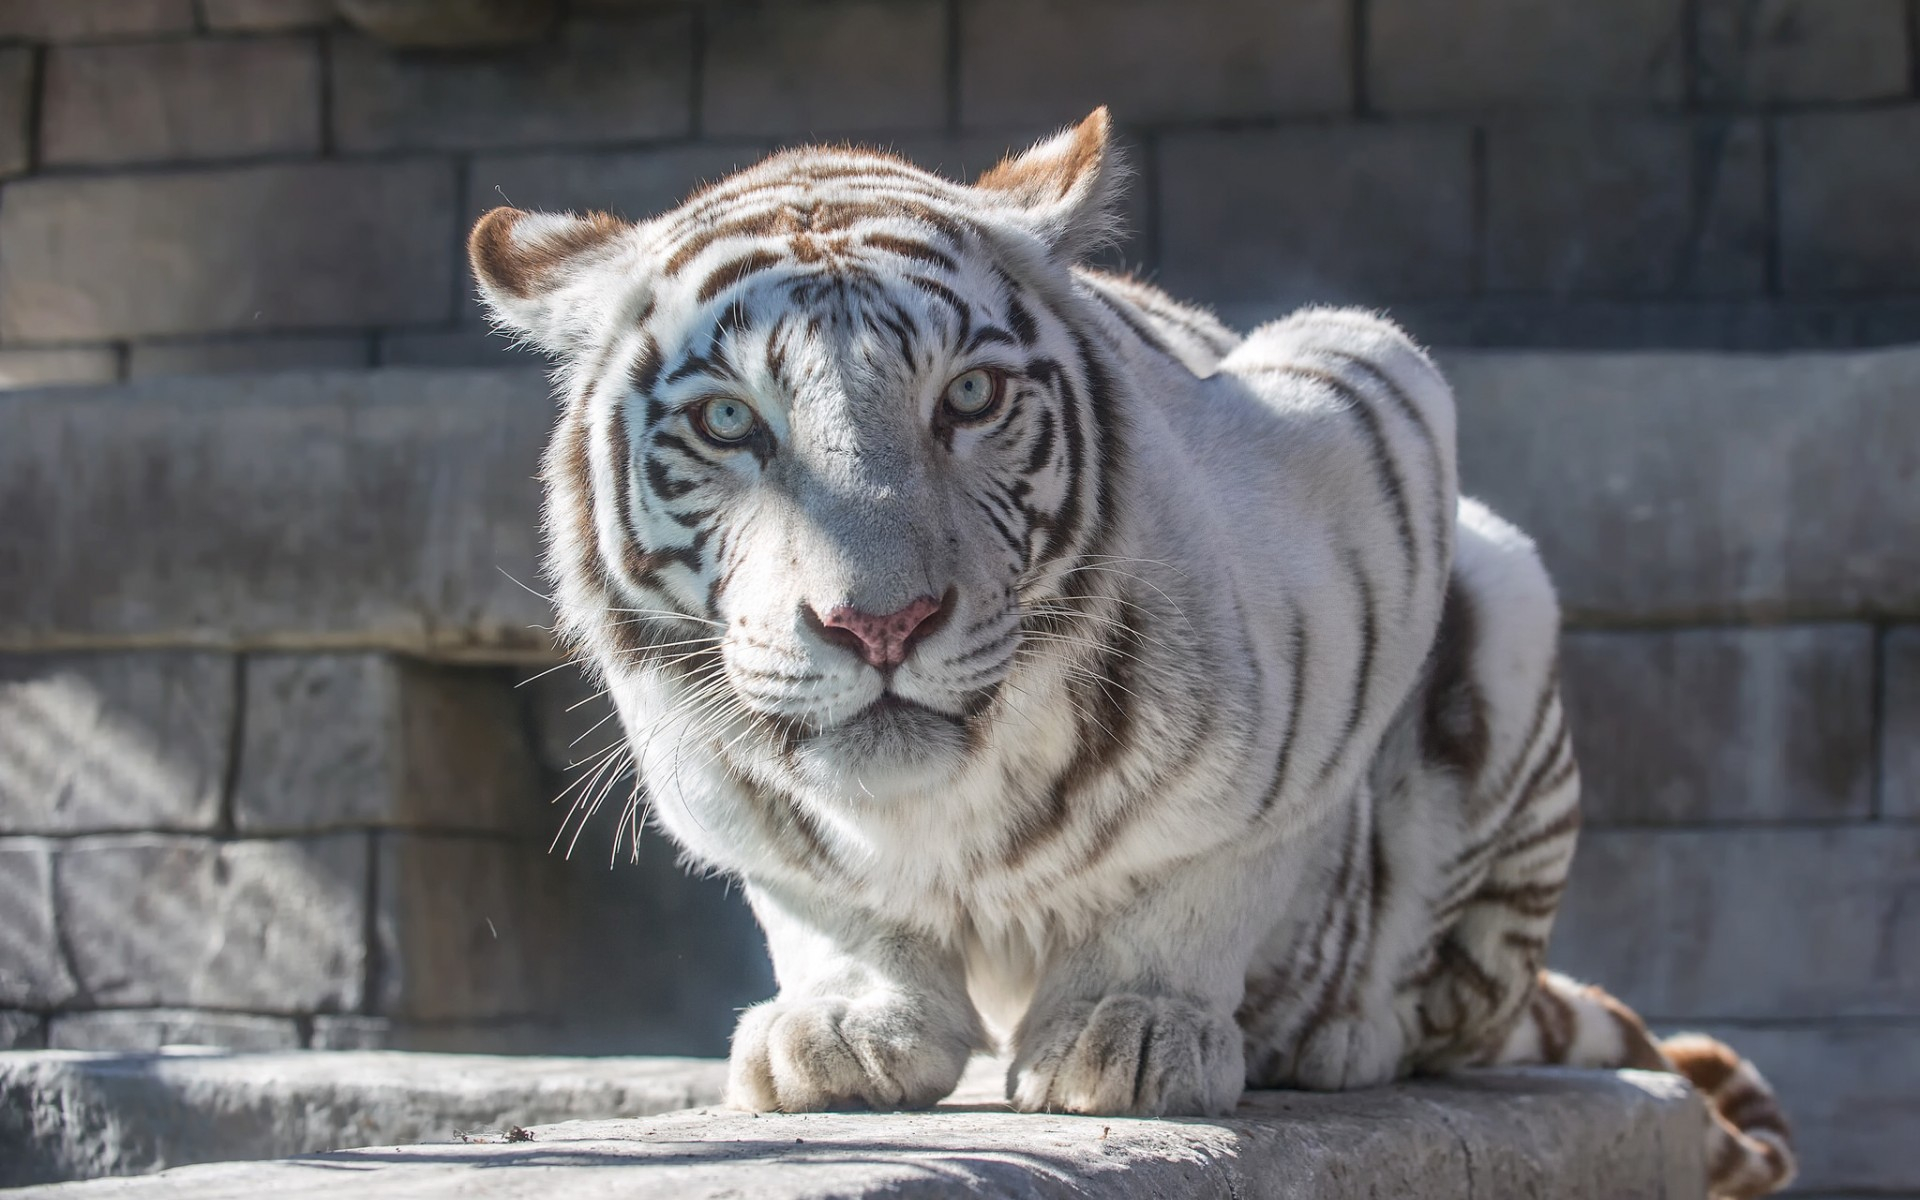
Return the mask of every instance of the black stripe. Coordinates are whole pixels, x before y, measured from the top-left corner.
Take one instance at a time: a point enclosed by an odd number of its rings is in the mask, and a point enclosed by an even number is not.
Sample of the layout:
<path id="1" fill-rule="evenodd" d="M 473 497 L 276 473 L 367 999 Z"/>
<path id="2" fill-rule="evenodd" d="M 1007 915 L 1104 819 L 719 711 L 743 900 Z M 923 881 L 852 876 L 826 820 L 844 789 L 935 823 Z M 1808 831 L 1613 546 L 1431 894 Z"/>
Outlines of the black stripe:
<path id="1" fill-rule="evenodd" d="M 1355 687 L 1346 722 L 1333 754 L 1322 764 L 1315 786 L 1323 785 L 1338 767 L 1364 717 L 1372 681 L 1378 634 L 1378 620 L 1372 586 L 1355 554 L 1350 551 L 1347 556 L 1349 571 L 1359 596 L 1361 621 L 1361 651 L 1355 678 Z"/>

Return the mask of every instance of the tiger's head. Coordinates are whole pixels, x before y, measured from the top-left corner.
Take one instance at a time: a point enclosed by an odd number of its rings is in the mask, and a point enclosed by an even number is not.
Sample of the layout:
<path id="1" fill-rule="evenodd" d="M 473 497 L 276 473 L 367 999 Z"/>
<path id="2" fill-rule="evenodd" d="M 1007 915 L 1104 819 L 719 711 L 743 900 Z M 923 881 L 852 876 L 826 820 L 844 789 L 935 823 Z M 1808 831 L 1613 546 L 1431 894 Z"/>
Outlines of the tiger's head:
<path id="1" fill-rule="evenodd" d="M 1071 606 L 1074 564 L 1098 550 L 1111 515 L 1117 415 L 1069 268 L 1108 235 L 1117 176 L 1105 109 L 962 186 L 880 153 L 845 149 L 789 150 L 694 194 L 679 208 L 646 222 L 494 209 L 473 228 L 469 254 L 494 319 L 558 359 L 566 404 L 545 464 L 550 559 L 563 633 L 590 650 L 615 686 L 634 670 L 672 671 L 697 685 L 687 719 L 711 725 L 710 741 L 772 748 L 801 785 L 885 797 L 937 787 L 975 744 L 1034 624 Z"/>

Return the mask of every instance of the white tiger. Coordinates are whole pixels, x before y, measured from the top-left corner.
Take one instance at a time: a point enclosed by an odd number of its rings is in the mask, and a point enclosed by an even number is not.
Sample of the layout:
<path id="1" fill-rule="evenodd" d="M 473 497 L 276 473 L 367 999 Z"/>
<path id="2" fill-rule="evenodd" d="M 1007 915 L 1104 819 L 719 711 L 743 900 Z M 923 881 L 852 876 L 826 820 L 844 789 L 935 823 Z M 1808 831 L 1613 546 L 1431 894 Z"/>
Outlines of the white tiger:
<path id="1" fill-rule="evenodd" d="M 876 152 L 814 148 L 780 154 L 643 223 L 494 210 L 472 232 L 471 259 L 494 317 L 559 358 L 565 405 L 546 464 L 550 560 L 563 633 L 605 677 L 658 821 L 697 862 L 740 876 L 772 949 L 780 995 L 743 1015 L 732 1050 L 730 1100 L 752 1109 L 925 1106 L 948 1094 L 974 1051 L 1009 1050 L 1008 1096 L 1018 1109 L 1122 1114 L 1225 1113 L 1249 1084 L 1346 1089 L 1476 1062 L 1564 1062 L 1685 1069 L 1714 1096 L 1713 1187 L 1724 1195 L 1757 1195 L 1791 1176 L 1784 1121 L 1753 1068 L 1704 1039 L 1661 1047 L 1617 1001 L 1540 969 L 1578 824 L 1577 778 L 1557 691 L 1554 593 L 1528 539 L 1456 490 L 1453 399 L 1435 366 L 1397 327 L 1364 311 L 1312 309 L 1241 336 L 1152 288 L 1078 265 L 1106 235 L 1118 178 L 1104 110 L 963 187 Z"/>

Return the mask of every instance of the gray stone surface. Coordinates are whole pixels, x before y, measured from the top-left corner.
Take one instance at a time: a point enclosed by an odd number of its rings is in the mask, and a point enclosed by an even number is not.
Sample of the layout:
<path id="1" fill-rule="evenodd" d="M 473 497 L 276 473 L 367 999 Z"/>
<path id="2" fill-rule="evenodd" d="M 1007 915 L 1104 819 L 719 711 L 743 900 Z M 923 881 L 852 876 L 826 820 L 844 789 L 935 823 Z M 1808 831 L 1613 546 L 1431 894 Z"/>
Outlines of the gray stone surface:
<path id="1" fill-rule="evenodd" d="M 1920 627 L 1898 627 L 1887 634 L 1882 647 L 1881 677 L 1885 691 L 1880 746 L 1878 814 L 1884 816 L 1920 819 Z"/>
<path id="2" fill-rule="evenodd" d="M 0 349 L 0 389 L 17 389 L 66 384 L 115 382 L 120 376 L 120 354 L 112 346 L 54 349 Z"/>
<path id="3" fill-rule="evenodd" d="M 1106 103 L 1124 121 L 1261 116 L 1344 111 L 1351 101 L 1348 7 L 1336 0 L 1302 0 L 1277 6 L 1254 0 L 1212 0 L 1174 5 L 1145 0 L 980 0 L 960 6 L 960 115 L 964 126 L 1060 125 Z"/>
<path id="4" fill-rule="evenodd" d="M 692 24 L 686 11 L 665 6 L 630 20 L 577 20 L 565 24 L 554 39 L 536 46 L 481 55 L 440 56 L 399 54 L 361 36 L 336 39 L 332 57 L 333 120 L 337 145 L 348 150 L 381 150 L 405 147 L 474 148 L 579 144 L 683 136 L 691 132 Z"/>
<path id="5" fill-rule="evenodd" d="M 557 0 L 376 0 L 334 0 L 339 14 L 391 46 L 442 51 L 484 51 L 537 39 L 549 31 L 561 6 Z"/>
<path id="6" fill-rule="evenodd" d="M 565 663 L 551 669 L 542 668 L 537 676 L 530 673 L 521 688 L 531 711 L 535 749 L 547 770 L 562 771 L 598 760 L 602 752 L 624 739 L 624 730 L 602 685 L 596 682 L 577 664 Z"/>
<path id="7" fill-rule="evenodd" d="M 28 47 L 8 47 L 0 50 L 0 175 L 18 174 L 29 168 L 32 139 L 31 127 L 35 99 L 34 54 Z"/>
<path id="8" fill-rule="evenodd" d="M 746 141 L 717 144 L 699 144 L 617 152 L 554 152 L 476 156 L 468 174 L 467 211 L 473 216 L 505 204 L 532 211 L 608 211 L 629 220 L 640 220 L 669 210 L 699 185 L 719 179 L 762 158 L 772 146 L 768 141 Z"/>
<path id="9" fill-rule="evenodd" d="M 254 654 L 247 659 L 246 710 L 234 798 L 234 825 L 249 834 L 369 827 L 504 831 L 528 830 L 540 815 L 536 765 L 519 701 L 505 675 L 495 670 L 439 667 L 378 654 Z"/>
<path id="10" fill-rule="evenodd" d="M 0 509 L 17 515 L 0 526 L 0 561 L 40 563 L 30 592 L 0 609 L 0 647 L 143 637 L 205 643 L 396 646 L 454 651 L 475 646 L 547 648 L 551 611 L 537 589 L 537 460 L 552 415 L 545 380 L 536 372 L 402 371 L 152 380 L 121 388 L 0 395 Z"/>
<path id="11" fill-rule="evenodd" d="M 1533 117 L 1493 123 L 1486 136 L 1485 284 L 1491 290 L 1615 295 L 1750 294 L 1763 289 L 1767 238 L 1763 150 L 1758 123 L 1692 123 L 1666 118 Z"/>
<path id="12" fill-rule="evenodd" d="M 1920 497 L 1920 352 L 1901 350 L 1850 355 L 1752 356 L 1456 353 L 1444 356 L 1460 400 L 1462 483 L 1538 540 L 1571 619 L 1616 624 L 1630 620 L 1700 621 L 1738 617 L 1840 617 L 1920 613 Z"/>
<path id="13" fill-rule="evenodd" d="M 1605 4 L 1570 3 L 1565 0 L 1459 0 L 1439 5 L 1428 0 L 1372 0 L 1367 7 L 1367 96 L 1372 105 L 1386 111 L 1544 107 L 1587 105 L 1669 104 L 1681 99 L 1686 7 L 1680 0 L 1618 0 Z"/>
<path id="14" fill-rule="evenodd" d="M 1262 300 L 1275 316 L 1306 301 L 1380 303 L 1464 291 L 1472 271 L 1471 140 L 1464 129 L 1398 125 L 1300 128 L 1262 132 L 1168 134 L 1158 141 L 1161 267 L 1164 285 L 1179 296 L 1214 302 Z"/>
<path id="15" fill-rule="evenodd" d="M 225 654 L 163 651 L 63 655 L 0 655 L 0 833 L 73 833 L 107 830 L 212 830 L 218 825 L 235 721 L 236 662 Z"/>
<path id="16" fill-rule="evenodd" d="M 392 333 L 380 335 L 375 353 L 381 367 L 477 368 L 514 369 L 522 371 L 545 366 L 548 360 L 534 348 L 518 346 L 506 335 L 477 324 L 464 328 L 426 332 Z M 468 320 L 480 321 L 478 304 L 469 302 Z"/>
<path id="17" fill-rule="evenodd" d="M 451 313 L 453 280 L 454 172 L 449 162 L 376 161 L 290 164 L 136 176 L 35 178 L 8 186 L 0 217 L 0 336 L 24 340 L 75 340 L 246 331 L 252 332 L 445 320 Z"/>
<path id="18" fill-rule="evenodd" d="M 41 159 L 54 166 L 157 162 L 273 154 L 317 154 L 321 145 L 321 90 L 319 44 L 307 38 L 252 38 L 233 40 L 198 39 L 53 47 L 48 53 L 42 100 Z"/>
<path id="19" fill-rule="evenodd" d="M 242 1051 L 294 1050 L 301 1048 L 301 1033 L 293 1018 L 179 1009 L 137 1009 L 56 1013 L 49 1021 L 48 1046 L 57 1050 L 152 1052 L 171 1045 L 210 1046 Z"/>
<path id="20" fill-rule="evenodd" d="M 0 838 L 0 1006 L 52 1009 L 75 999 L 78 988 L 62 945 L 55 914 L 51 844 L 35 839 Z"/>
<path id="21" fill-rule="evenodd" d="M 712 5 L 706 24 L 702 70 L 702 133 L 715 135 L 836 134 L 942 127 L 946 124 L 947 5 L 939 0 L 829 0 L 801 5 Z"/>
<path id="22" fill-rule="evenodd" d="M 1252 1093 L 1232 1118 L 1165 1121 L 1013 1114 L 988 1101 L 992 1091 L 965 1091 L 970 1104 L 921 1114 L 750 1115 L 713 1110 L 534 1127 L 529 1141 L 509 1142 L 501 1135 L 465 1145 L 398 1146 L 292 1161 L 204 1166 L 137 1180 L 20 1194 L 20 1200 L 106 1193 L 136 1197 L 304 1197 L 338 1193 L 343 1170 L 353 1171 L 355 1195 L 370 1197 L 617 1195 L 625 1197 L 753 1197 L 1009 1196 L 1216 1197 L 1284 1195 L 1306 1199 L 1412 1195 L 1434 1200 L 1547 1194 L 1563 1200 L 1624 1196 L 1698 1198 L 1704 1173 L 1698 1101 L 1679 1079 L 1645 1074 L 1499 1072 L 1348 1094 Z"/>
<path id="23" fill-rule="evenodd" d="M 520 1016 L 550 1012 L 596 971 L 591 958 L 576 960 L 566 896 L 568 864 L 548 852 L 546 843 L 448 836 L 390 833 L 377 835 L 375 930 L 382 967 L 370 1005 L 374 1012 L 403 1019 L 431 1021 Z"/>
<path id="24" fill-rule="evenodd" d="M 310 838 L 228 842 L 150 835 L 85 838 L 64 844 L 59 853 L 55 892 L 63 933 L 83 990 L 95 1004 L 117 1007 L 181 1006 L 281 1012 L 350 1010 L 361 1004 L 365 983 L 369 851 L 364 833 Z"/>
<path id="25" fill-rule="evenodd" d="M 1801 1168 L 1794 1192 L 1857 1192 L 1879 1196 L 1920 1192 L 1920 1157 L 1914 1154 L 1914 1130 L 1920 1126 L 1920 1025 L 1912 1022 L 1855 1022 L 1826 1025 L 1710 1025 L 1705 1029 L 1753 1060 L 1777 1091 L 1793 1128 Z"/>
<path id="26" fill-rule="evenodd" d="M 45 1052 L 0 1055 L 0 1187 L 153 1171 L 186 1163 L 295 1155 L 368 1144 L 446 1143 L 464 1131 L 497 1138 L 507 1128 L 576 1118 L 639 1117 L 716 1101 L 725 1064 L 681 1059 L 543 1059 L 371 1052 L 244 1054 L 193 1052 L 114 1054 Z"/>
<path id="27" fill-rule="evenodd" d="M 10 0 L 0 7 L 0 36 L 38 41 L 80 40 L 184 32 L 193 29 L 195 21 L 193 0 Z"/>
<path id="28" fill-rule="evenodd" d="M 1819 625 L 1791 628 L 1571 632 L 1562 639 L 1562 672 L 1574 743 L 1582 774 L 1582 805 L 1588 824 L 1693 823 L 1707 821 L 1858 819 L 1872 816 L 1874 720 L 1874 634 L 1865 625 Z"/>
<path id="29" fill-rule="evenodd" d="M 46 1045 L 47 1021 L 41 1014 L 14 1010 L 0 1010 L 0 1051 L 44 1049 Z"/>
<path id="30" fill-rule="evenodd" d="M 1867 100 L 1904 95 L 1909 89 L 1909 56 L 1911 51 L 1905 0 L 1707 0 L 1700 8 L 1698 37 L 1699 91 L 1706 100 L 1723 104 L 1751 104 Z"/>
<path id="31" fill-rule="evenodd" d="M 334 12 L 331 0 L 200 0 L 200 10 L 208 28 L 218 31 L 266 32 L 325 26 L 333 20 Z"/>
<path id="32" fill-rule="evenodd" d="M 1789 293 L 1875 293 L 1912 291 L 1920 277 L 1920 225 L 1907 218 L 1920 206 L 1920 154 L 1902 150 L 1920 146 L 1920 105 L 1895 108 L 1797 115 L 1780 119 L 1778 137 L 1779 232 L 1782 281 Z"/>
<path id="33" fill-rule="evenodd" d="M 1910 902 L 1914 879 L 1920 876 L 1920 826 L 1856 825 L 1786 829 L 1592 830 L 1583 835 L 1549 955 L 1554 965 L 1578 977 L 1599 981 L 1651 1020 L 1690 1022 L 1718 1018 L 1812 1019 L 1920 1016 L 1920 909 Z"/>
<path id="34" fill-rule="evenodd" d="M 170 375 L 195 375 L 306 369 L 348 369 L 371 365 L 373 344 L 367 336 L 291 336 L 148 343 L 134 344 L 129 350 L 127 374 L 131 380 Z"/>

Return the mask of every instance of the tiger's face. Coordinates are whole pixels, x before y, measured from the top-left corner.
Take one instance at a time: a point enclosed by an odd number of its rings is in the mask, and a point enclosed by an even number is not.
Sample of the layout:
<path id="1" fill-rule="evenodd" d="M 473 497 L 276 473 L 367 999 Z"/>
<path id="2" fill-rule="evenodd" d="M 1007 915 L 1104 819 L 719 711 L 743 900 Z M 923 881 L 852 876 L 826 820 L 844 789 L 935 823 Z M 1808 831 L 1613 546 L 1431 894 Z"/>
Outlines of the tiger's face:
<path id="1" fill-rule="evenodd" d="M 1104 208 L 1105 112 L 964 188 L 880 155 L 805 150 L 776 158 L 693 196 L 682 208 L 641 225 L 495 210 L 473 232 L 475 271 L 497 316 L 561 356 L 571 396 L 547 464 L 552 564 L 565 630 L 599 650 L 605 668 L 672 670 L 695 686 L 691 721 L 706 722 L 723 748 L 768 751 L 804 787 L 877 799 L 927 790 L 950 778 L 992 719 L 1001 688 L 1037 634 L 1028 619 L 1053 610 L 1074 560 L 1098 540 L 1102 380 L 1084 334 L 1072 323 L 1066 267 Z"/>

